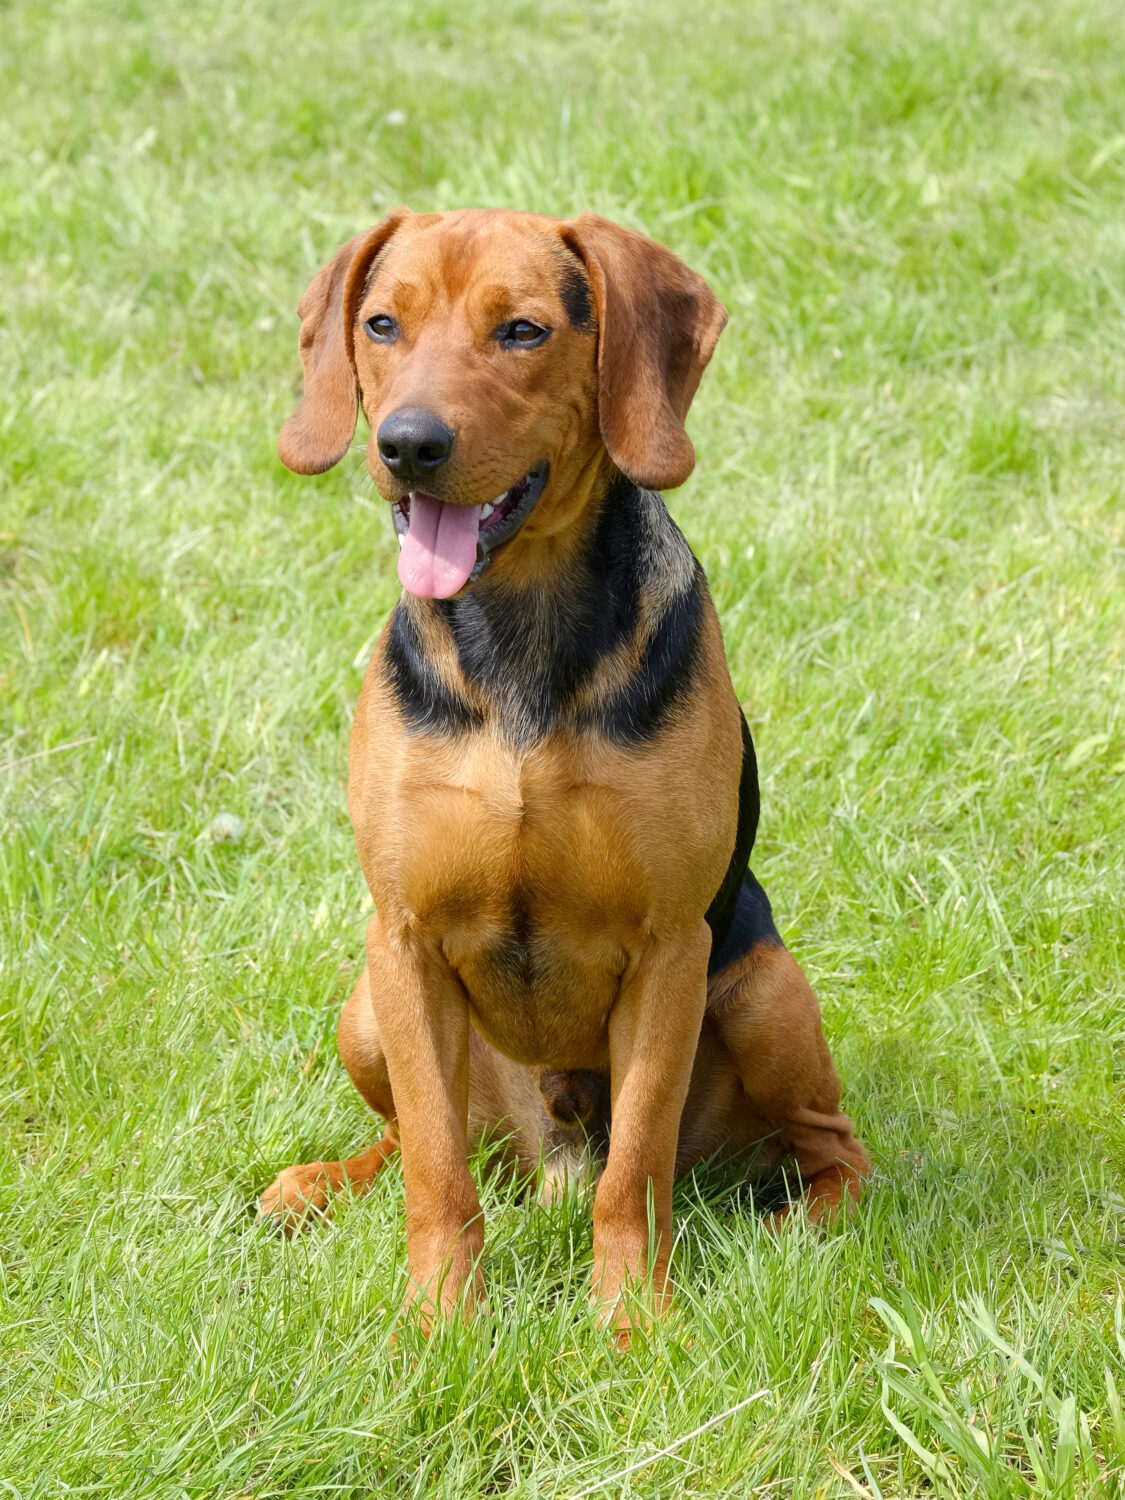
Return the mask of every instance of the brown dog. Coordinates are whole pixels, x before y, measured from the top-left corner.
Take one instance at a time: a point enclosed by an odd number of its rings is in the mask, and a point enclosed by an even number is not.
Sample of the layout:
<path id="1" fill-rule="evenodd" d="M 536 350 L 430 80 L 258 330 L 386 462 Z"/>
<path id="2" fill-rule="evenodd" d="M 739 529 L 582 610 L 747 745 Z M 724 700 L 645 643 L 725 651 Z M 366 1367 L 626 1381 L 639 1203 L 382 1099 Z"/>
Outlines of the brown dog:
<path id="1" fill-rule="evenodd" d="M 467 1312 L 478 1292 L 484 1225 L 466 1153 L 485 1130 L 504 1133 L 523 1168 L 544 1167 L 548 1197 L 567 1179 L 593 1175 L 609 1138 L 594 1202 L 594 1291 L 603 1313 L 626 1338 L 631 1319 L 621 1293 L 650 1279 L 655 1311 L 667 1302 L 673 1176 L 706 1157 L 760 1143 L 759 1166 L 793 1157 L 813 1218 L 853 1199 L 869 1164 L 844 1114 L 813 991 L 776 933 L 765 894 L 747 867 L 759 813 L 755 753 L 726 668 L 721 632 L 702 572 L 656 491 L 683 483 L 695 463 L 683 419 L 727 317 L 705 282 L 663 247 L 592 214 L 567 222 L 500 210 L 414 215 L 402 208 L 340 249 L 299 303 L 305 393 L 279 439 L 282 461 L 300 474 L 326 471 L 350 448 L 360 399 L 373 435 L 366 463 L 399 532 L 402 597 L 381 636 L 363 683 L 350 746 L 349 807 L 374 908 L 364 972 L 340 1018 L 339 1051 L 360 1094 L 388 1122 L 380 1142 L 354 1159 L 287 1168 L 262 1197 L 262 1211 L 289 1229 L 343 1183 L 362 1191 L 401 1145 L 411 1286 L 427 1325 L 434 1310 Z"/>

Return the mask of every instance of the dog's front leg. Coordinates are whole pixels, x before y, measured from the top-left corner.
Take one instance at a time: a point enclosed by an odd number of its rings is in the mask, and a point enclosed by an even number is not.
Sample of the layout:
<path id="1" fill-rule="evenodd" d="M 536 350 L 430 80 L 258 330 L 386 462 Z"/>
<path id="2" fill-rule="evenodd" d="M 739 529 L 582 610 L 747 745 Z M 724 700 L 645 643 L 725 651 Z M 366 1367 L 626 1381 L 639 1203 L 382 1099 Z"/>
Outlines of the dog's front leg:
<path id="1" fill-rule="evenodd" d="M 646 1310 L 661 1314 L 670 1302 L 669 1261 L 672 1243 L 671 1202 L 678 1133 L 704 1012 L 711 933 L 704 923 L 687 937 L 655 939 L 623 986 L 609 1021 L 612 1121 L 608 1162 L 597 1189 L 594 1208 L 594 1293 L 604 1320 L 615 1328 L 620 1343 L 627 1344 L 635 1318 L 624 1293 L 640 1300 L 642 1320 Z"/>
<path id="2" fill-rule="evenodd" d="M 376 915 L 367 930 L 371 993 L 389 1072 L 397 1114 L 406 1192 L 408 1266 L 411 1280 L 406 1302 L 418 1304 L 423 1326 L 428 1332 L 435 1315 L 469 1317 L 482 1290 L 479 1263 L 483 1247 L 483 1227 L 479 1198 L 467 1165 L 467 1121 L 469 1074 L 469 1027 L 467 998 L 457 978 L 440 955 L 414 940 L 391 942 Z"/>

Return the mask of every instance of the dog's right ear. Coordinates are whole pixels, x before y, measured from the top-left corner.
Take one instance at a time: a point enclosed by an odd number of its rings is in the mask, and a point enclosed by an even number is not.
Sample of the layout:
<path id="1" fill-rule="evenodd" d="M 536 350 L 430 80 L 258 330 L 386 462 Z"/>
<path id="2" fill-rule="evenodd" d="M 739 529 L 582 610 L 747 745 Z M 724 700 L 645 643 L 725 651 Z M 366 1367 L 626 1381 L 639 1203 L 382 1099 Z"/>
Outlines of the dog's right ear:
<path id="1" fill-rule="evenodd" d="M 307 475 L 322 473 L 337 464 L 350 447 L 358 414 L 357 379 L 354 358 L 354 318 L 371 263 L 411 211 L 403 207 L 392 210 L 379 224 L 349 241 L 319 270 L 298 304 L 300 321 L 299 350 L 304 370 L 304 393 L 279 435 L 278 449 L 281 461 L 294 472 Z"/>

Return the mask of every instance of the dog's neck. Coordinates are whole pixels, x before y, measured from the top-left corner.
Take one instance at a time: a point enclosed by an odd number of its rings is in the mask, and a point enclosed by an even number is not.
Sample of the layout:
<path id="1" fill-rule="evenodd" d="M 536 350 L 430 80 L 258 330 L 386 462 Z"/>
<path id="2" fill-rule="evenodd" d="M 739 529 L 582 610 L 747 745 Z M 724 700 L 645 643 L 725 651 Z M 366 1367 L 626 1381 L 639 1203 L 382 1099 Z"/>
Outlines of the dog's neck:
<path id="1" fill-rule="evenodd" d="M 591 513 L 585 536 L 546 586 L 484 576 L 456 598 L 438 602 L 405 595 L 392 616 L 387 652 L 387 673 L 408 723 L 424 732 L 458 733 L 487 724 L 517 746 L 526 747 L 561 729 L 595 727 L 624 743 L 648 739 L 672 710 L 695 667 L 705 587 L 700 569 L 660 498 L 617 475 Z"/>

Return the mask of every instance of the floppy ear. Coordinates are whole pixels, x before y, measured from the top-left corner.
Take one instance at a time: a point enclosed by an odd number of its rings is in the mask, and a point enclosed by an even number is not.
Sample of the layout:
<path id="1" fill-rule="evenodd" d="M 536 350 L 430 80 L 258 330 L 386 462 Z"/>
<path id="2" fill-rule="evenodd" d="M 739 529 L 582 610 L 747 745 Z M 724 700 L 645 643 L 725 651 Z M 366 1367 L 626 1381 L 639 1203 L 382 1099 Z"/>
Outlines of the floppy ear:
<path id="1" fill-rule="evenodd" d="M 282 462 L 294 472 L 309 475 L 324 472 L 340 461 L 352 441 L 358 413 L 357 379 L 354 361 L 354 318 L 371 262 L 411 211 L 398 207 L 376 226 L 350 240 L 318 272 L 300 300 L 297 310 L 300 318 L 299 350 L 305 377 L 303 396 L 279 435 L 278 450 Z"/>
<path id="2" fill-rule="evenodd" d="M 612 461 L 635 483 L 653 490 L 673 489 L 684 482 L 694 466 L 694 450 L 682 423 L 727 319 L 726 311 L 705 281 L 665 247 L 597 215 L 585 213 L 563 227 L 563 239 L 585 264 L 598 322 L 598 412 L 601 435 Z"/>

